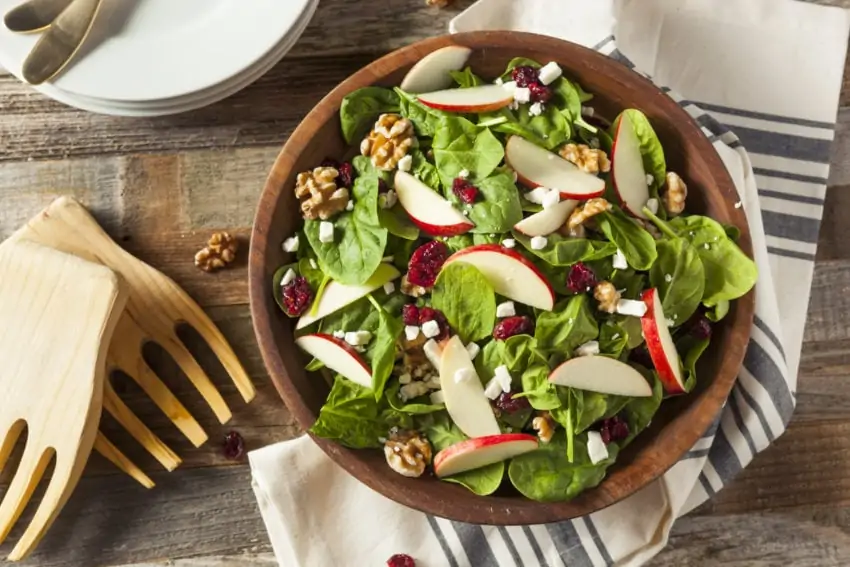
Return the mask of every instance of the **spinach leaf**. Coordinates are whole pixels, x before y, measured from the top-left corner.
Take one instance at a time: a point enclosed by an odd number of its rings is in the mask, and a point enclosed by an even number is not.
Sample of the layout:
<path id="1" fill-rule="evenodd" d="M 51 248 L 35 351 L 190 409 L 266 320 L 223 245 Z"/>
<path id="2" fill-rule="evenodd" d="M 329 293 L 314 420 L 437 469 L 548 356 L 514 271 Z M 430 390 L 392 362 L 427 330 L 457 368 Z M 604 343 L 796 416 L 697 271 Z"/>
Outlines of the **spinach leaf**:
<path id="1" fill-rule="evenodd" d="M 622 396 L 610 395 L 589 391 L 572 389 L 571 392 L 575 399 L 576 427 L 576 434 L 582 433 L 595 423 L 601 420 L 610 418 L 618 414 L 632 398 Z"/>
<path id="2" fill-rule="evenodd" d="M 724 318 L 728 313 L 730 308 L 730 304 L 729 300 L 720 300 L 713 306 L 707 310 L 705 314 L 708 319 L 713 322 L 718 322 Z"/>
<path id="3" fill-rule="evenodd" d="M 445 404 L 432 404 L 427 394 L 406 402 L 402 402 L 399 395 L 401 385 L 397 380 L 392 382 L 385 392 L 386 398 L 390 406 L 396 411 L 413 415 L 422 415 L 445 410 Z"/>
<path id="4" fill-rule="evenodd" d="M 627 398 L 630 400 L 623 409 L 625 418 L 629 425 L 629 436 L 623 441 L 618 444 L 621 449 L 627 445 L 641 432 L 649 426 L 653 417 L 660 407 L 663 397 L 663 388 L 661 383 L 653 373 L 648 371 L 643 371 L 642 373 L 652 385 L 653 395 L 649 397 L 633 398 Z"/>
<path id="5" fill-rule="evenodd" d="M 501 484 L 504 474 L 505 466 L 504 462 L 498 462 L 490 465 L 441 479 L 442 480 L 459 484 L 465 487 L 477 495 L 484 496 L 491 494 L 497 490 Z M 432 445 L 435 453 L 457 443 L 468 439 L 452 421 L 445 412 L 428 415 L 420 424 L 424 433 L 428 438 Z"/>
<path id="6" fill-rule="evenodd" d="M 393 173 L 390 171 L 380 170 L 373 165 L 370 158 L 362 155 L 358 155 L 353 158 L 351 162 L 354 169 L 358 177 L 373 177 L 381 179 L 391 187 L 393 184 Z"/>
<path id="7" fill-rule="evenodd" d="M 656 243 L 658 258 L 650 270 L 650 282 L 659 292 L 664 315 L 678 325 L 685 323 L 697 309 L 703 297 L 705 285 L 705 277 L 703 265 L 696 250 L 683 238 L 661 240 Z"/>
<path id="8" fill-rule="evenodd" d="M 427 107 L 417 100 L 416 96 L 408 93 L 397 87 L 394 90 L 399 99 L 399 112 L 403 117 L 407 118 L 413 123 L 416 134 L 421 137 L 434 137 L 441 118 L 448 115 L 441 111 Z"/>
<path id="9" fill-rule="evenodd" d="M 385 252 L 393 257 L 392 264 L 403 272 L 407 270 L 410 258 L 413 252 L 417 247 L 419 241 L 405 239 L 390 233 Z"/>
<path id="10" fill-rule="evenodd" d="M 677 341 L 676 345 L 682 359 L 682 362 L 685 373 L 685 391 L 690 392 L 696 384 L 696 365 L 698 360 L 705 351 L 710 343 L 710 339 L 699 339 L 690 335 L 686 335 Z"/>
<path id="11" fill-rule="evenodd" d="M 496 317 L 496 302 L 495 293 L 491 284 L 474 265 L 457 262 L 444 267 L 439 274 L 432 292 L 432 306 L 444 313 L 450 325 L 465 343 L 482 339 L 488 337 L 492 334 Z"/>
<path id="12" fill-rule="evenodd" d="M 578 262 L 586 262 L 615 255 L 618 246 L 611 242 L 577 238 L 565 237 L 557 233 L 550 234 L 547 238 L 548 242 L 546 247 L 541 250 L 532 250 L 530 238 L 516 231 L 513 231 L 513 238 L 522 244 L 529 252 L 553 266 L 570 266 Z"/>
<path id="13" fill-rule="evenodd" d="M 495 125 L 494 130 L 508 135 L 515 134 L 549 150 L 553 150 L 569 140 L 572 129 L 569 116 L 559 111 L 555 105 L 551 104 L 545 106 L 542 113 L 535 116 L 530 114 L 530 105 L 522 105 L 515 112 L 508 109 L 501 109 L 500 114 L 505 120 Z"/>
<path id="14" fill-rule="evenodd" d="M 522 211 L 518 191 L 511 175 L 500 171 L 475 183 L 480 193 L 478 200 L 468 209 L 468 218 L 476 225 L 470 232 L 479 234 L 502 233 L 510 231 L 512 227 L 522 219 Z M 460 202 L 451 191 L 447 191 L 450 200 L 459 206 Z"/>
<path id="15" fill-rule="evenodd" d="M 476 184 L 490 175 L 504 158 L 504 147 L 488 128 L 480 128 L 465 118 L 451 116 L 442 118 L 435 134 L 433 144 L 435 163 L 444 187 L 451 187 L 452 182 L 462 170 L 467 170 Z"/>
<path id="16" fill-rule="evenodd" d="M 371 362 L 372 374 L 372 389 L 377 402 L 383 397 L 385 385 L 391 374 L 395 363 L 396 343 L 403 330 L 404 326 L 400 318 L 391 316 L 384 308 L 375 301 L 373 305 L 377 314 L 378 322 L 376 330 L 372 332 L 373 338 L 368 345 L 365 356 Z M 363 325 L 369 325 L 368 318 Z"/>
<path id="17" fill-rule="evenodd" d="M 377 210 L 378 182 L 376 177 L 360 177 L 355 180 L 353 191 L 355 202 L 354 210 L 350 213 L 343 213 L 335 219 L 335 236 L 333 242 L 324 243 L 319 240 L 319 220 L 305 220 L 304 232 L 317 257 L 318 263 L 324 273 L 342 284 L 359 285 L 365 282 L 375 271 L 382 259 L 387 240 L 388 231 L 380 225 Z"/>
<path id="18" fill-rule="evenodd" d="M 476 359 L 476 370 L 484 383 L 495 374 L 495 369 L 501 365 L 505 365 L 512 376 L 518 376 L 525 371 L 528 366 L 534 363 L 545 363 L 546 358 L 539 350 L 533 337 L 524 334 L 510 337 L 506 341 L 495 340 L 488 342 L 484 347 L 481 354 Z"/>
<path id="19" fill-rule="evenodd" d="M 553 101 L 572 122 L 580 121 L 584 122 L 581 116 L 581 97 L 578 90 L 569 80 L 562 76 L 554 81 L 550 86 L 553 92 Z"/>
<path id="20" fill-rule="evenodd" d="M 347 447 L 354 448 L 378 448 L 382 446 L 379 438 L 386 437 L 390 426 L 385 416 L 382 415 L 372 391 L 337 375 L 327 401 L 321 409 L 317 420 L 310 429 L 310 432 L 322 438 L 334 440 Z"/>
<path id="21" fill-rule="evenodd" d="M 441 183 L 439 173 L 434 165 L 428 161 L 424 153 L 417 148 L 411 153 L 412 161 L 411 174 L 434 190 L 439 192 Z"/>
<path id="22" fill-rule="evenodd" d="M 653 188 L 657 197 L 657 190 L 665 185 L 667 168 L 663 148 L 647 117 L 641 111 L 634 109 L 627 109 L 616 118 L 610 129 L 612 137 L 616 137 L 616 132 L 623 114 L 627 114 L 629 118 L 640 143 L 640 149 L 645 170 L 649 174 L 653 176 L 654 181 Z"/>
<path id="23" fill-rule="evenodd" d="M 297 274 L 305 278 L 310 286 L 314 293 L 314 304 L 320 297 L 319 292 L 322 290 L 326 277 L 321 270 L 317 268 L 313 268 L 308 258 L 303 258 L 297 262 L 282 266 L 276 270 L 273 276 L 272 288 L 275 301 L 280 309 L 288 316 L 282 303 L 282 295 L 280 291 L 282 279 L 290 268 Z"/>
<path id="24" fill-rule="evenodd" d="M 606 470 L 616 459 L 619 450 L 615 444 L 608 445 L 609 458 L 595 465 L 590 462 L 586 446 L 587 442 L 586 433 L 576 436 L 573 462 L 569 461 L 567 454 L 567 440 L 564 431 L 559 430 L 548 444 L 543 444 L 536 450 L 512 459 L 508 468 L 508 475 L 514 487 L 525 496 L 533 500 L 549 502 L 570 500 L 585 490 L 599 484 L 605 476 Z"/>
<path id="25" fill-rule="evenodd" d="M 613 270 L 606 279 L 612 281 L 618 290 L 622 290 L 622 297 L 629 299 L 638 299 L 646 286 L 646 282 L 647 278 L 645 273 L 638 272 L 630 268 L 623 270 Z M 598 279 L 603 276 L 597 276 Z"/>
<path id="26" fill-rule="evenodd" d="M 452 253 L 472 246 L 484 244 L 498 244 L 501 240 L 501 235 L 496 235 L 491 237 L 489 234 L 475 233 L 470 233 L 472 232 L 446 238 L 444 241 Z"/>
<path id="27" fill-rule="evenodd" d="M 521 377 L 522 387 L 522 393 L 514 395 L 517 397 L 525 397 L 533 408 L 537 410 L 553 410 L 561 407 L 562 402 L 557 393 L 556 386 L 549 382 L 548 378 L 550 371 L 548 365 L 538 362 L 530 366 L 523 372 Z"/>
<path id="28" fill-rule="evenodd" d="M 656 242 L 648 232 L 627 216 L 619 209 L 615 207 L 610 211 L 605 211 L 594 217 L 600 229 L 606 236 L 612 242 L 622 251 L 629 266 L 637 270 L 649 270 L 657 257 Z"/>
<path id="29" fill-rule="evenodd" d="M 535 338 L 540 349 L 545 352 L 558 352 L 566 354 L 567 358 L 571 357 L 574 349 L 584 343 L 598 337 L 599 329 L 587 294 L 580 294 L 556 304 L 551 312 L 543 312 L 538 316 L 535 332 Z"/>
<path id="30" fill-rule="evenodd" d="M 348 145 L 363 137 L 379 114 L 399 112 L 399 96 L 391 90 L 386 88 L 370 86 L 361 88 L 349 94 L 343 99 L 340 109 L 340 118 L 343 137 Z"/>
<path id="31" fill-rule="evenodd" d="M 543 133 L 537 132 L 528 122 L 521 123 L 519 118 L 506 109 L 503 113 L 507 120 L 493 126 L 493 130 L 506 135 L 517 135 L 528 140 L 537 145 L 547 149 L 552 150 L 556 148 L 558 144 L 551 143 L 550 140 L 553 142 L 562 139 L 565 134 L 569 138 L 569 130 L 556 134 L 553 138 L 543 137 L 543 134 L 548 134 L 542 124 L 538 123 L 537 126 L 544 130 Z"/>
<path id="32" fill-rule="evenodd" d="M 629 340 L 629 333 L 621 326 L 612 321 L 608 321 L 600 326 L 599 341 L 600 349 L 600 353 L 608 356 L 612 358 L 619 359 L 627 347 Z"/>
<path id="33" fill-rule="evenodd" d="M 390 209 L 378 208 L 379 224 L 387 230 L 389 234 L 408 240 L 413 241 L 417 240 L 420 235 L 419 228 L 413 224 L 406 212 L 399 203 Z"/>
<path id="34" fill-rule="evenodd" d="M 484 80 L 474 74 L 469 66 L 460 71 L 450 71 L 449 73 L 452 78 L 461 88 L 466 88 L 483 85 L 484 84 Z"/>

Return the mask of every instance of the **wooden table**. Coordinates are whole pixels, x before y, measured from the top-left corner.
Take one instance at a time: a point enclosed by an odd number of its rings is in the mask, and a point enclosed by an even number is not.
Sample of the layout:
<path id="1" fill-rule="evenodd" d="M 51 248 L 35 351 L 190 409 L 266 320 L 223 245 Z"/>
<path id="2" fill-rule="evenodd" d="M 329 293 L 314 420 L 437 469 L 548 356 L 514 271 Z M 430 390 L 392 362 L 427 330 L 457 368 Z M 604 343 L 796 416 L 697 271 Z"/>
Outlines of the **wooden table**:
<path id="1" fill-rule="evenodd" d="M 392 48 L 447 30 L 447 21 L 471 1 L 441 10 L 426 7 L 423 0 L 364 2 L 323 0 L 309 29 L 288 56 L 260 81 L 221 103 L 191 113 L 156 119 L 121 119 L 80 112 L 49 100 L 0 71 L 0 238 L 4 238 L 59 194 L 73 193 L 89 207 L 114 238 L 134 254 L 171 276 L 202 304 L 230 340 L 258 387 L 257 399 L 248 407 L 196 337 L 186 337 L 234 410 L 233 422 L 222 427 L 159 347 L 147 347 L 148 358 L 210 434 L 212 440 L 199 450 L 192 447 L 129 379 L 116 377 L 116 386 L 130 405 L 185 461 L 175 473 L 167 473 L 107 416 L 103 430 L 156 480 L 157 489 L 146 491 L 94 454 L 79 487 L 35 555 L 23 565 L 95 567 L 101 565 L 259 566 L 276 564 L 251 489 L 248 465 L 225 460 L 218 441 L 232 428 L 244 435 L 249 449 L 298 436 L 299 431 L 268 380 L 254 340 L 248 308 L 245 254 L 237 268 L 211 275 L 194 268 L 191 258 L 213 231 L 224 228 L 247 238 L 264 178 L 284 139 L 322 95 L 353 71 Z M 850 84 L 845 83 L 831 174 L 800 372 L 797 409 L 790 429 L 714 499 L 674 525 L 669 547 L 652 564 L 658 566 L 709 565 L 784 565 L 817 566 L 850 564 L 850 389 L 850 247 L 845 244 L 850 207 Z M 850 0 L 834 0 L 828 3 L 850 7 Z M 10 551 L 8 544 L 0 547 L 0 557 Z"/>

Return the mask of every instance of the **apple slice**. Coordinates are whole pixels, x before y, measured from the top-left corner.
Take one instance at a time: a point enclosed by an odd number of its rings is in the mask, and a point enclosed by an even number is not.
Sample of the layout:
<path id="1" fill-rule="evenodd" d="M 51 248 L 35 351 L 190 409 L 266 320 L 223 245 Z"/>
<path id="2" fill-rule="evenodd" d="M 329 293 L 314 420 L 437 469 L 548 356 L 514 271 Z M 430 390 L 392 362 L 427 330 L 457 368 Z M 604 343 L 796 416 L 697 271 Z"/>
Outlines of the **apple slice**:
<path id="1" fill-rule="evenodd" d="M 531 189 L 540 186 L 558 190 L 563 199 L 571 199 L 584 200 L 602 196 L 605 190 L 605 183 L 603 179 L 583 171 L 567 160 L 518 136 L 511 136 L 506 144 L 505 153 L 505 161 L 517 174 L 519 180 Z"/>
<path id="2" fill-rule="evenodd" d="M 449 415 L 462 432 L 471 438 L 499 434 L 500 429 L 490 404 L 484 393 L 484 388 L 476 372 L 468 351 L 459 337 L 455 335 L 444 344 L 439 371 L 441 388 Z M 459 373 L 466 378 L 458 379 Z"/>
<path id="3" fill-rule="evenodd" d="M 453 85 L 449 72 L 461 70 L 471 54 L 471 50 L 466 47 L 455 45 L 450 45 L 431 52 L 414 64 L 405 76 L 400 85 L 401 90 L 410 93 L 419 93 L 445 89 Z"/>
<path id="4" fill-rule="evenodd" d="M 639 140 L 634 130 L 633 124 L 627 113 L 622 113 L 613 143 L 611 155 L 612 166 L 611 173 L 614 188 L 620 201 L 621 206 L 625 211 L 633 216 L 643 219 L 648 218 L 643 214 L 642 209 L 650 198 Z"/>
<path id="5" fill-rule="evenodd" d="M 672 395 L 686 393 L 680 358 L 670 333 L 657 290 L 653 288 L 643 292 L 641 298 L 647 306 L 646 314 L 641 318 L 642 329 L 650 356 L 665 390 Z"/>
<path id="6" fill-rule="evenodd" d="M 555 294 L 550 284 L 533 263 L 516 251 L 494 244 L 483 244 L 466 248 L 455 253 L 446 261 L 445 265 L 455 262 L 464 262 L 475 266 L 485 277 L 493 287 L 496 293 L 515 301 L 550 312 L 555 304 Z"/>
<path id="7" fill-rule="evenodd" d="M 381 263 L 367 282 L 361 285 L 347 285 L 334 281 L 328 282 L 315 310 L 315 315 L 311 314 L 312 310 L 301 316 L 296 325 L 296 330 L 303 328 L 354 302 L 386 284 L 400 277 L 400 273 L 392 264 Z"/>
<path id="8" fill-rule="evenodd" d="M 552 207 L 546 208 L 522 220 L 514 226 L 517 231 L 530 237 L 541 236 L 546 236 L 553 233 L 565 224 L 569 216 L 578 205 L 579 201 L 568 199 L 561 201 Z"/>
<path id="9" fill-rule="evenodd" d="M 349 380 L 367 388 L 372 388 L 372 374 L 371 370 L 359 353 L 342 340 L 330 335 L 318 333 L 300 337 L 295 340 L 295 344 L 320 361 L 328 368 L 338 373 Z"/>
<path id="10" fill-rule="evenodd" d="M 423 104 L 431 108 L 451 112 L 466 113 L 470 112 L 479 113 L 497 110 L 510 105 L 513 100 L 513 92 L 500 85 L 482 85 L 477 87 L 446 89 L 420 94 L 417 98 Z"/>
<path id="11" fill-rule="evenodd" d="M 627 364 L 605 356 L 588 355 L 576 357 L 561 364 L 551 372 L 548 379 L 552 384 L 607 394 L 635 397 L 647 397 L 652 396 L 652 388 L 640 372 Z"/>
<path id="12" fill-rule="evenodd" d="M 442 478 L 510 459 L 538 448 L 538 440 L 534 435 L 519 433 L 508 433 L 487 436 L 467 440 L 456 443 L 440 451 L 434 458 L 434 469 L 437 476 Z"/>
<path id="13" fill-rule="evenodd" d="M 395 188 L 399 201 L 413 222 L 422 230 L 432 235 L 441 236 L 452 236 L 466 233 L 476 225 L 453 207 L 451 203 L 429 187 L 407 172 L 397 170 L 395 176 Z"/>

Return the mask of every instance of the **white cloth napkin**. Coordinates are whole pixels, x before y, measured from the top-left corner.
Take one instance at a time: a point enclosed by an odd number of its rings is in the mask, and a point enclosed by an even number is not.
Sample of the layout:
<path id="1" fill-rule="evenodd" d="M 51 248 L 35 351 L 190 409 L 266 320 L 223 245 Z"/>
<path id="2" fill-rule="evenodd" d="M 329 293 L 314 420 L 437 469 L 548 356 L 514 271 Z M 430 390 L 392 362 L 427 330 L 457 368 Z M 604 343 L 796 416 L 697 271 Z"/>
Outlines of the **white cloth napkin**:
<path id="1" fill-rule="evenodd" d="M 429 516 L 400 506 L 365 487 L 331 462 L 307 437 L 263 448 L 250 454 L 254 487 L 278 562 L 284 567 L 380 567 L 394 552 L 413 555 L 419 567 L 542 567 L 640 565 L 663 549 L 674 520 L 710 498 L 783 432 L 794 410 L 797 372 L 843 71 L 850 21 L 847 11 L 784 0 L 480 0 L 451 22 L 450 32 L 484 29 L 526 30 L 562 37 L 599 50 L 652 77 L 698 120 L 732 174 L 750 222 L 761 277 L 756 288 L 757 316 L 739 380 L 719 419 L 685 457 L 659 480 L 624 501 L 586 517 L 556 524 L 503 527 L 469 525 Z"/>

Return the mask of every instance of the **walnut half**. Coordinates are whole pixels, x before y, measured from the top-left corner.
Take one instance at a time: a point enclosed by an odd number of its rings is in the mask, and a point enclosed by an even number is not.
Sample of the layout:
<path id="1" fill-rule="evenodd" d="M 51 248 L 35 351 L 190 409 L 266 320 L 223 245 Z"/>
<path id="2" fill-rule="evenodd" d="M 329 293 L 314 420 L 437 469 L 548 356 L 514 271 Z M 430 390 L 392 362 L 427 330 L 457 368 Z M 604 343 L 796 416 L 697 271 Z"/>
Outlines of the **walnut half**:
<path id="1" fill-rule="evenodd" d="M 387 462 L 391 469 L 404 476 L 413 478 L 421 476 L 424 472 L 427 465 L 431 463 L 432 455 L 432 448 L 430 442 L 417 431 L 399 431 L 391 435 L 384 445 L 384 451 Z"/>
<path id="2" fill-rule="evenodd" d="M 217 232 L 212 235 L 208 241 L 206 247 L 196 253 L 194 260 L 195 266 L 206 272 L 211 272 L 225 267 L 230 264 L 235 260 L 238 249 L 238 240 L 227 232 Z"/>
<path id="3" fill-rule="evenodd" d="M 565 225 L 560 231 L 566 236 L 570 236 L 584 238 L 586 234 L 584 225 L 593 217 L 601 213 L 612 209 L 612 205 L 604 198 L 592 198 L 585 202 L 582 206 L 578 207 L 572 212 Z"/>
<path id="4" fill-rule="evenodd" d="M 621 295 L 614 285 L 614 284 L 608 281 L 603 281 L 598 283 L 594 290 L 594 298 L 599 302 L 598 309 L 609 313 L 615 313 Z"/>
<path id="5" fill-rule="evenodd" d="M 672 217 L 680 214 L 684 211 L 686 198 L 688 193 L 686 185 L 680 176 L 674 172 L 667 172 L 665 190 L 662 196 L 665 209 Z"/>
<path id="6" fill-rule="evenodd" d="M 549 412 L 544 411 L 539 413 L 537 417 L 533 418 L 532 423 L 532 427 L 537 431 L 538 437 L 542 443 L 549 443 L 554 435 L 555 429 L 555 423 Z"/>
<path id="7" fill-rule="evenodd" d="M 336 182 L 339 172 L 335 167 L 317 167 L 312 170 L 299 173 L 296 179 L 295 194 L 297 198 L 301 200 L 301 209 L 304 218 L 310 220 L 328 220 L 345 209 L 349 201 L 349 193 L 346 188 L 337 186 Z"/>
<path id="8" fill-rule="evenodd" d="M 595 174 L 601 172 L 605 173 L 610 171 L 611 165 L 607 155 L 603 150 L 591 148 L 584 144 L 578 144 L 570 143 L 562 147 L 559 153 L 563 158 L 574 164 L 580 169 L 588 173 Z"/>
<path id="9" fill-rule="evenodd" d="M 370 157 L 373 165 L 379 169 L 389 171 L 395 169 L 402 158 L 406 156 L 415 143 L 416 139 L 412 122 L 408 119 L 396 114 L 381 114 L 368 136 L 362 140 L 360 149 L 362 155 Z"/>

